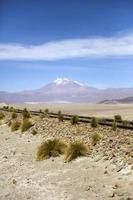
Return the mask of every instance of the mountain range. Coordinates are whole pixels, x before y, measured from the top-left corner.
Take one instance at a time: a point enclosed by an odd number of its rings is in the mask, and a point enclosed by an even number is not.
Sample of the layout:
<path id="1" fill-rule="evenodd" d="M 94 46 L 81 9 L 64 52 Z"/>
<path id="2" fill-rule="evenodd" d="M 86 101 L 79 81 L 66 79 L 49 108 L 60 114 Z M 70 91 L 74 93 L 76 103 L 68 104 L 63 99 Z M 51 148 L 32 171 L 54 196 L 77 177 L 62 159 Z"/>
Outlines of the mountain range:
<path id="1" fill-rule="evenodd" d="M 83 84 L 76 81 L 71 80 L 67 78 L 57 78 L 57 79 L 41 88 L 34 90 L 29 90 L 18 92 L 14 92 L 14 93 L 2 91 L 0 93 L 0 102 L 11 103 L 41 103 L 50 103 L 100 103 L 115 103 L 119 102 L 124 103 L 124 99 L 123 101 L 121 100 L 129 97 L 133 99 L 133 88 L 114 88 L 100 89 L 93 87 L 86 85 L 88 84 Z"/>

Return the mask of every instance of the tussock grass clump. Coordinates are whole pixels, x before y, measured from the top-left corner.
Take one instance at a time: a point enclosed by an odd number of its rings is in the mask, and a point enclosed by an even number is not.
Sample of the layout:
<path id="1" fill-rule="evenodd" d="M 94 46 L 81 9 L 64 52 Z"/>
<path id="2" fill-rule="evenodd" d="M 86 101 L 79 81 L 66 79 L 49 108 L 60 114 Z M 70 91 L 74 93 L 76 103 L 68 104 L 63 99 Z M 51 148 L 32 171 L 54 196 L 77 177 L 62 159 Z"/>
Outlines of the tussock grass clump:
<path id="1" fill-rule="evenodd" d="M 43 111 L 46 113 L 50 112 L 49 111 L 47 108 Z"/>
<path id="2" fill-rule="evenodd" d="M 64 118 L 63 114 L 62 114 L 60 110 L 58 113 L 58 118 L 59 122 L 63 122 Z"/>
<path id="3" fill-rule="evenodd" d="M 79 118 L 77 115 L 73 115 L 75 116 L 72 116 L 71 120 L 71 124 L 74 125 L 78 124 Z"/>
<path id="4" fill-rule="evenodd" d="M 62 113 L 60 109 L 58 112 L 58 114 L 61 114 Z"/>
<path id="5" fill-rule="evenodd" d="M 12 120 L 13 119 L 17 118 L 17 116 L 18 116 L 16 112 L 13 112 L 11 115 Z"/>
<path id="6" fill-rule="evenodd" d="M 5 116 L 4 113 L 0 112 L 0 120 L 4 119 Z"/>
<path id="7" fill-rule="evenodd" d="M 49 110 L 46 108 L 44 111 L 45 114 L 48 114 Z"/>
<path id="8" fill-rule="evenodd" d="M 37 130 L 33 129 L 31 133 L 33 134 L 31 135 L 36 135 L 37 134 Z"/>
<path id="9" fill-rule="evenodd" d="M 127 120 L 123 120 L 123 124 L 124 126 L 128 126 L 129 125 L 129 121 Z"/>
<path id="10" fill-rule="evenodd" d="M 94 133 L 92 136 L 92 145 L 94 146 L 100 141 L 101 137 L 102 136 L 98 133 Z"/>
<path id="11" fill-rule="evenodd" d="M 112 130 L 115 131 L 117 130 L 117 124 L 115 120 L 114 120 L 112 124 Z"/>
<path id="12" fill-rule="evenodd" d="M 31 117 L 30 114 L 26 108 L 25 107 L 22 113 L 23 119 L 27 119 Z"/>
<path id="13" fill-rule="evenodd" d="M 49 110 L 47 109 L 45 109 L 44 112 L 41 110 L 40 111 L 40 118 L 42 119 L 46 117 L 48 117 Z"/>
<path id="14" fill-rule="evenodd" d="M 9 106 L 3 106 L 3 109 L 8 110 L 9 108 Z"/>
<path id="15" fill-rule="evenodd" d="M 19 130 L 20 126 L 21 126 L 21 122 L 19 121 L 14 121 L 16 122 L 12 122 L 11 125 L 11 131 L 14 131 Z"/>
<path id="16" fill-rule="evenodd" d="M 91 121 L 91 127 L 93 128 L 97 128 L 98 126 L 98 121 L 99 123 L 98 118 L 94 117 L 93 117 Z"/>
<path id="17" fill-rule="evenodd" d="M 114 119 L 116 122 L 122 121 L 122 119 L 121 115 L 116 115 L 115 114 Z"/>
<path id="18" fill-rule="evenodd" d="M 106 120 L 106 119 L 102 117 L 103 118 L 97 118 L 98 122 L 99 125 L 101 122 L 105 122 Z"/>
<path id="19" fill-rule="evenodd" d="M 31 127 L 33 126 L 32 122 L 28 119 L 23 119 L 22 125 L 21 128 L 21 132 L 25 132 L 26 131 Z"/>
<path id="20" fill-rule="evenodd" d="M 9 108 L 10 112 L 13 112 L 15 110 L 13 109 L 15 108 L 11 107 Z"/>
<path id="21" fill-rule="evenodd" d="M 70 143 L 68 147 L 65 152 L 65 161 L 68 162 L 73 161 L 71 160 L 75 159 L 80 156 L 85 156 L 89 155 L 90 151 L 90 150 L 89 146 L 82 142 L 76 141 L 77 142 Z"/>
<path id="22" fill-rule="evenodd" d="M 64 153 L 66 148 L 67 148 L 67 145 L 63 140 L 57 139 L 50 140 L 50 139 L 46 141 L 45 141 L 38 147 L 37 154 L 36 156 L 38 161 L 50 158 L 51 156 L 55 157 L 59 156 L 59 155 Z"/>
<path id="23" fill-rule="evenodd" d="M 42 112 L 40 115 L 41 120 L 42 119 L 45 118 L 45 114 Z"/>

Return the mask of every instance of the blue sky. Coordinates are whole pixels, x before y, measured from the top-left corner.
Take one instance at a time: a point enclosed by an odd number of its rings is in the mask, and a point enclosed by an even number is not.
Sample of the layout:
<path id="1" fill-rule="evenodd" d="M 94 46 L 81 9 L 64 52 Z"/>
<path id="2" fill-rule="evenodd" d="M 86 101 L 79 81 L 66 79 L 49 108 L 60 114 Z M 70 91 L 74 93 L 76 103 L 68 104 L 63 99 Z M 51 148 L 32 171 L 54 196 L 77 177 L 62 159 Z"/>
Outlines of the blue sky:
<path id="1" fill-rule="evenodd" d="M 0 90 L 15 91 L 38 88 L 50 82 L 58 77 L 67 77 L 93 86 L 102 88 L 111 87 L 133 87 L 133 4 L 133 0 L 127 0 L 62 0 L 0 0 L 0 84 Z"/>

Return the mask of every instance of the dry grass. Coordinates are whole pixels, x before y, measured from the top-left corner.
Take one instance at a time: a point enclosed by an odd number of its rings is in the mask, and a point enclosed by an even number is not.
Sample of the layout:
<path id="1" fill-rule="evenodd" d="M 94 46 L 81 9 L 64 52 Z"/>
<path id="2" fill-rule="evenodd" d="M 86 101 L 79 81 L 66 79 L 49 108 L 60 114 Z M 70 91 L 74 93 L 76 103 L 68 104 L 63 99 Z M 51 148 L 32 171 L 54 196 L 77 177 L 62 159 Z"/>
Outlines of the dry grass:
<path id="1" fill-rule="evenodd" d="M 58 118 L 59 122 L 63 122 L 64 118 L 63 114 L 62 114 L 60 110 L 58 113 Z"/>
<path id="2" fill-rule="evenodd" d="M 102 136 L 98 133 L 94 133 L 92 136 L 92 145 L 94 146 L 100 141 L 101 137 Z"/>
<path id="3" fill-rule="evenodd" d="M 117 130 L 117 125 L 115 119 L 112 124 L 112 130 L 115 131 Z"/>
<path id="4" fill-rule="evenodd" d="M 45 118 L 46 117 L 48 117 L 49 109 L 46 108 L 44 111 Z"/>
<path id="5" fill-rule="evenodd" d="M 4 113 L 0 112 L 0 120 L 1 120 L 5 117 Z"/>
<path id="6" fill-rule="evenodd" d="M 89 146 L 82 142 L 81 142 L 75 141 L 77 142 L 70 143 L 68 147 L 65 152 L 65 161 L 68 162 L 73 161 L 71 160 L 75 159 L 80 156 L 86 156 L 90 153 L 90 149 Z"/>
<path id="7" fill-rule="evenodd" d="M 116 122 L 122 121 L 122 119 L 121 115 L 116 115 L 115 114 L 114 119 Z"/>
<path id="8" fill-rule="evenodd" d="M 20 126 L 21 126 L 21 122 L 19 121 L 14 121 L 16 122 L 12 122 L 11 125 L 11 131 L 14 131 L 19 130 Z"/>
<path id="9" fill-rule="evenodd" d="M 60 154 L 64 154 L 65 151 L 67 147 L 67 145 L 64 141 L 59 139 L 55 139 L 51 140 L 50 139 L 46 141 L 45 141 L 38 147 L 37 154 L 36 156 L 38 161 L 50 158 L 52 155 L 52 157 L 56 157 L 60 155 Z"/>
<path id="10" fill-rule="evenodd" d="M 41 119 L 45 118 L 45 114 L 43 113 L 41 113 L 40 116 Z"/>
<path id="11" fill-rule="evenodd" d="M 33 126 L 32 122 L 28 119 L 24 119 L 22 123 L 21 130 L 21 132 L 25 132 L 26 131 L 31 127 Z"/>
<path id="12" fill-rule="evenodd" d="M 37 134 L 37 130 L 33 129 L 31 133 L 33 134 L 31 135 L 36 135 Z"/>
<path id="13" fill-rule="evenodd" d="M 77 115 L 73 115 L 75 116 L 72 116 L 71 120 L 71 124 L 74 125 L 78 124 L 79 118 Z"/>
<path id="14" fill-rule="evenodd" d="M 13 119 L 17 118 L 17 116 L 18 116 L 16 112 L 13 112 L 11 115 L 12 120 Z"/>
<path id="15" fill-rule="evenodd" d="M 24 108 L 22 113 L 23 119 L 27 119 L 30 118 L 30 114 L 27 109 L 28 108 Z"/>
<path id="16" fill-rule="evenodd" d="M 98 119 L 95 117 L 93 117 L 91 121 L 91 127 L 93 128 L 97 128 L 98 126 Z"/>

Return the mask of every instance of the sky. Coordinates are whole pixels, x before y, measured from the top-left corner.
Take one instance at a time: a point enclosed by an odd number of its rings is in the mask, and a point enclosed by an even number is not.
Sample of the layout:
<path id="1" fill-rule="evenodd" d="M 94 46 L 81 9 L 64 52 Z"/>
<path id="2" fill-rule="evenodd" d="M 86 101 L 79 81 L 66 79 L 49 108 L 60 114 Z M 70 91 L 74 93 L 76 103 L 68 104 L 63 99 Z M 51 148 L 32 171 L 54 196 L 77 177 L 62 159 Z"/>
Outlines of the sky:
<path id="1" fill-rule="evenodd" d="M 127 87 L 133 87 L 133 0 L 47 0 L 0 0 L 0 91 L 18 91 L 30 89 L 36 89 L 41 87 L 59 77 L 66 77 L 98 88 Z"/>

